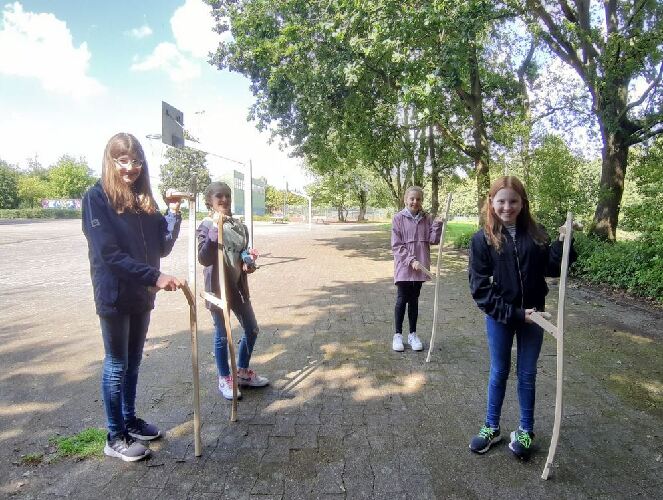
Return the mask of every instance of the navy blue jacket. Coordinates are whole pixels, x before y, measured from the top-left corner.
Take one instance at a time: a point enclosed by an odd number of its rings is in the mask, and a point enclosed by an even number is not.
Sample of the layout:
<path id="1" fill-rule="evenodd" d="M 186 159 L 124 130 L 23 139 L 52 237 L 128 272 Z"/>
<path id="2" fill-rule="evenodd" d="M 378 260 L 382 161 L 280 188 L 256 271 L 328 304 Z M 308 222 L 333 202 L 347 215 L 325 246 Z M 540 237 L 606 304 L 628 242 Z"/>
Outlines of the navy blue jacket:
<path id="1" fill-rule="evenodd" d="M 534 308 L 540 311 L 545 311 L 545 298 L 548 292 L 548 287 L 544 277 L 558 277 L 560 273 L 563 243 L 557 240 L 549 244 L 538 245 L 524 229 L 516 227 L 516 243 L 506 229 L 502 229 L 503 242 L 500 253 L 489 243 L 483 229 L 476 232 L 471 239 L 469 257 L 469 276 L 470 290 L 475 301 L 480 309 L 497 321 L 512 326 L 517 326 L 524 323 L 525 309 Z M 569 264 L 575 261 L 577 254 L 571 245 Z"/>
<path id="2" fill-rule="evenodd" d="M 154 287 L 160 274 L 160 258 L 169 254 L 179 234 L 181 216 L 169 213 L 164 217 L 159 211 L 153 214 L 139 213 L 129 213 L 117 214 L 111 205 L 99 181 L 85 193 L 82 203 L 82 228 L 88 242 L 88 253 L 97 314 L 101 316 L 110 316 L 120 314 L 135 314 L 145 312 L 154 308 L 155 293 L 150 292 L 147 287 Z"/>

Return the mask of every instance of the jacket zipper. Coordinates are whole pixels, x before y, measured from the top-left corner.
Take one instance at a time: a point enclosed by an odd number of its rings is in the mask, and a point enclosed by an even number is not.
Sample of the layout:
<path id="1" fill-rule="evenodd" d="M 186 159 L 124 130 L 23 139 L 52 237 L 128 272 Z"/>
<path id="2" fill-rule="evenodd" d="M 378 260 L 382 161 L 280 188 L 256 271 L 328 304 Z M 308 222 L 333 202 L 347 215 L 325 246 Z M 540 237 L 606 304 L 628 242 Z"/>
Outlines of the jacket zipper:
<path id="1" fill-rule="evenodd" d="M 138 215 L 140 231 L 141 231 L 141 236 L 143 241 L 145 254 L 145 263 L 149 265 L 148 259 L 148 255 L 146 241 L 144 235 L 141 214 L 136 214 Z"/>
<path id="2" fill-rule="evenodd" d="M 520 285 L 521 293 L 521 309 L 524 309 L 524 289 L 521 271 L 517 246 L 516 240 L 517 239 L 513 238 L 512 239 L 514 246 L 514 252 L 515 254 L 518 273 Z"/>

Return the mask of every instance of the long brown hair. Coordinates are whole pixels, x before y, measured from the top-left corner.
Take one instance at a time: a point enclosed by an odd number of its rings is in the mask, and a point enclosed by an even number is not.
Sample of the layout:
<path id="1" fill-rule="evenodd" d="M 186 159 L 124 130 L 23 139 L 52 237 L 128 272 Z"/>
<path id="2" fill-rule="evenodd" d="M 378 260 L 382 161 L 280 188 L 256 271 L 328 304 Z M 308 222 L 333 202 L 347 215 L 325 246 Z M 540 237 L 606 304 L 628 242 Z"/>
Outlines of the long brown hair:
<path id="1" fill-rule="evenodd" d="M 525 229 L 537 244 L 542 245 L 548 243 L 548 237 L 540 228 L 531 214 L 528 196 L 522 183 L 516 176 L 502 176 L 494 181 L 491 185 L 482 210 L 483 230 L 490 244 L 494 247 L 497 252 L 501 251 L 503 240 L 502 229 L 503 225 L 501 220 L 492 207 L 492 200 L 501 189 L 507 188 L 511 188 L 521 197 L 522 203 L 522 208 L 516 220 L 516 225 L 521 228 Z"/>
<path id="2" fill-rule="evenodd" d="M 119 133 L 111 137 L 106 146 L 103 157 L 101 183 L 104 190 L 107 195 L 112 206 L 118 214 L 126 211 L 135 212 L 141 211 L 150 214 L 156 213 L 158 207 L 151 190 L 148 167 L 143 148 L 134 135 L 127 133 Z M 124 155 L 131 155 L 137 160 L 143 162 L 140 174 L 131 186 L 123 181 L 115 165 L 114 159 Z"/>

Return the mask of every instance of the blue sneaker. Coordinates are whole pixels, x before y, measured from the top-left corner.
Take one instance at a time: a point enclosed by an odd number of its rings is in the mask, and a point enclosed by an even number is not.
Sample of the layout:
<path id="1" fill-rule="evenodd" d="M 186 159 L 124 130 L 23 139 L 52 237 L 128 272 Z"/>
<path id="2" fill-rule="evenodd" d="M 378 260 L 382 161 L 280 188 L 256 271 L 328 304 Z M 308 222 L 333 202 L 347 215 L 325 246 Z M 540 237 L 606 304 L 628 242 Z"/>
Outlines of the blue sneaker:
<path id="1" fill-rule="evenodd" d="M 471 451 L 480 454 L 487 452 L 491 446 L 501 440 L 500 430 L 499 425 L 496 429 L 491 427 L 486 424 L 480 430 L 477 436 L 472 439 L 469 447 Z"/>
<path id="2" fill-rule="evenodd" d="M 146 441 L 154 440 L 161 437 L 161 432 L 154 424 L 150 424 L 139 418 L 134 418 L 133 421 L 124 424 L 128 435 L 135 439 Z"/>
<path id="3" fill-rule="evenodd" d="M 532 432 L 525 431 L 520 428 L 519 429 L 511 433 L 511 441 L 509 444 L 509 449 L 519 458 L 524 460 L 528 459 L 531 454 L 533 441 L 534 437 L 534 433 Z"/>

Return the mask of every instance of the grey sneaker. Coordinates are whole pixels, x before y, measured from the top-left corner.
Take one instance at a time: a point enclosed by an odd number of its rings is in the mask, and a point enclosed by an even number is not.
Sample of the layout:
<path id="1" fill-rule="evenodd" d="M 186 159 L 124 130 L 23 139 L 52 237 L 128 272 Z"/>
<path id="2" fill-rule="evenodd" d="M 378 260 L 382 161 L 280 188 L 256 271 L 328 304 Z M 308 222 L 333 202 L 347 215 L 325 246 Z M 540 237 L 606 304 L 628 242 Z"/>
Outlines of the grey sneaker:
<path id="1" fill-rule="evenodd" d="M 134 418 L 134 420 L 125 424 L 127 432 L 132 438 L 145 441 L 149 441 L 161 437 L 161 432 L 154 424 L 150 424 L 139 418 Z"/>
<path id="2" fill-rule="evenodd" d="M 500 428 L 493 428 L 485 424 L 480 430 L 477 436 L 472 439 L 469 448 L 474 452 L 480 454 L 487 452 L 492 445 L 498 442 L 502 439 L 500 433 Z"/>
<path id="3" fill-rule="evenodd" d="M 131 462 L 142 460 L 150 455 L 150 449 L 130 437 L 117 438 L 110 441 L 110 436 L 108 436 L 104 450 L 104 454 L 111 457 L 119 458 L 124 461 Z"/>
<path id="4" fill-rule="evenodd" d="M 240 368 L 238 371 L 238 383 L 240 386 L 255 387 L 263 387 L 269 385 L 269 380 L 266 378 L 259 375 L 252 369 L 248 369 Z"/>

